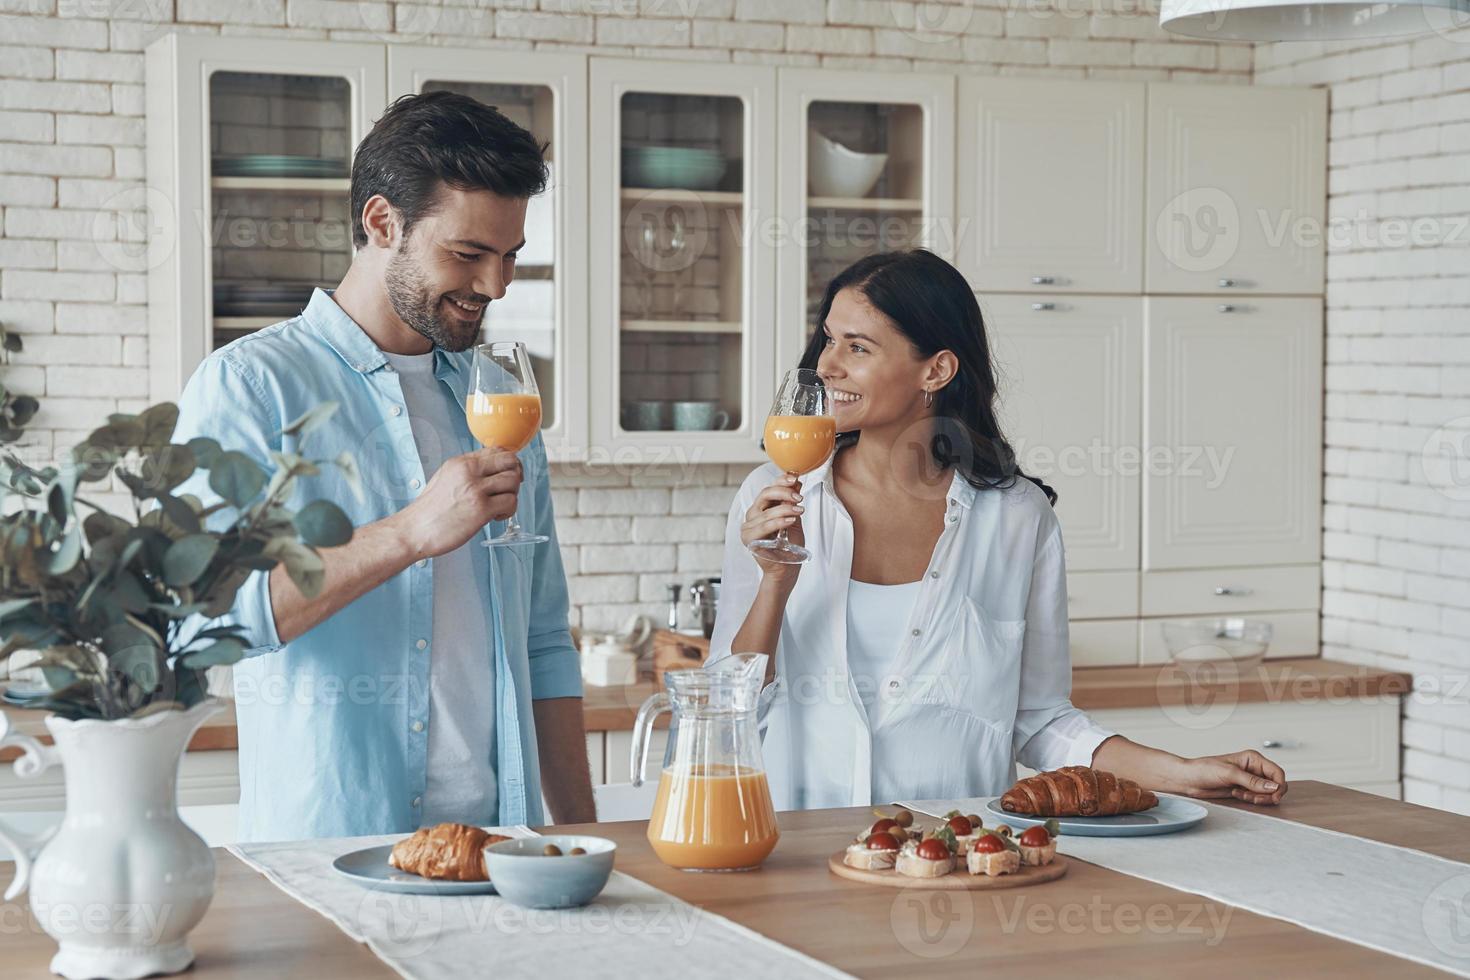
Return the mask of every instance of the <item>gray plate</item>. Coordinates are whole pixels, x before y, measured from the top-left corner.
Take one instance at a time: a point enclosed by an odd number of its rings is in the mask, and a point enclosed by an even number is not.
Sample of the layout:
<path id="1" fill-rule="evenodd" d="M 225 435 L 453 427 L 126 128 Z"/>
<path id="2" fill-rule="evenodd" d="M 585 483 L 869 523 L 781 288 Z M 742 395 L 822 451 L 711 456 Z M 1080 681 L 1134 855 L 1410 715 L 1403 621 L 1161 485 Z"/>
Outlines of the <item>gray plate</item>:
<path id="1" fill-rule="evenodd" d="M 1207 815 L 1206 808 L 1197 803 L 1171 795 L 1159 794 L 1159 805 L 1149 810 L 1130 814 L 1102 817 L 1057 817 L 1062 836 L 1086 836 L 1109 837 L 1144 836 L 1178 832 L 1199 824 Z M 998 797 L 989 800 L 985 806 L 987 818 L 992 815 L 1000 822 L 1013 826 L 1028 827 L 1045 823 L 1046 818 L 1027 817 L 1002 810 Z"/>
<path id="2" fill-rule="evenodd" d="M 391 867 L 387 861 L 394 845 L 388 844 L 355 851 L 341 856 L 333 862 L 333 868 L 339 874 L 364 886 L 378 890 L 414 894 L 456 895 L 475 894 L 495 894 L 495 888 L 490 881 L 466 882 L 428 879 Z"/>

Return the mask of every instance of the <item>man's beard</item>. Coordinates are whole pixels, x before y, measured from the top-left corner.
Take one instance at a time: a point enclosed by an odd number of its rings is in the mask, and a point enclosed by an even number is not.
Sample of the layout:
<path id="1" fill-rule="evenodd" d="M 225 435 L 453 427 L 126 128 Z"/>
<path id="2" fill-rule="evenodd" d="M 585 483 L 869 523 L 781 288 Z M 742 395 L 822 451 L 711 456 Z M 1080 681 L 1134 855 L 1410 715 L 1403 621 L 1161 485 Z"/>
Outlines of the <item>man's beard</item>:
<path id="1" fill-rule="evenodd" d="M 451 352 L 463 351 L 478 343 L 482 321 L 467 323 L 441 317 L 439 306 L 441 299 L 447 301 L 447 297 L 432 295 L 425 278 L 402 247 L 390 260 L 384 277 L 389 299 L 396 313 L 404 323 L 439 347 Z M 483 302 L 477 296 L 474 302 Z"/>

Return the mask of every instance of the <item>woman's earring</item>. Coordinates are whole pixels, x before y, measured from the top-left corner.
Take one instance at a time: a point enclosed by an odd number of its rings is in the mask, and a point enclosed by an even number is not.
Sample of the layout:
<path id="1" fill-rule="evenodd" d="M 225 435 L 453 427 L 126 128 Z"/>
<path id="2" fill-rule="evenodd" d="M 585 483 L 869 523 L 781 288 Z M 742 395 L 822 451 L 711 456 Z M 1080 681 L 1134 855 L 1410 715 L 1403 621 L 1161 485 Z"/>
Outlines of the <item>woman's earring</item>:
<path id="1" fill-rule="evenodd" d="M 932 406 L 932 391 L 925 389 L 924 391 L 925 407 L 927 408 Z"/>

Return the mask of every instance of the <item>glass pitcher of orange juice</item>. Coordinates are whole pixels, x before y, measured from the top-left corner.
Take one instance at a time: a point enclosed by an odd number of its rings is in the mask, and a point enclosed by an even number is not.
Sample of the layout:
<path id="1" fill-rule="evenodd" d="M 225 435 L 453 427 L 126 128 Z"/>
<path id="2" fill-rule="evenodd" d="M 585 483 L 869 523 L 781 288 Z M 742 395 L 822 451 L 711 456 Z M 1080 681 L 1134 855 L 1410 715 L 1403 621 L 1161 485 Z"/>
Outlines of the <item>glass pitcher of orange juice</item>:
<path id="1" fill-rule="evenodd" d="M 703 669 L 665 672 L 666 693 L 655 694 L 644 703 L 635 722 L 632 745 L 632 778 L 635 786 L 644 782 L 650 733 L 655 715 L 665 710 L 673 711 L 669 739 L 647 836 L 658 858 L 672 867 L 693 871 L 735 871 L 756 869 L 771 852 L 780 836 L 761 755 L 757 719 L 757 704 L 768 660 L 765 654 L 737 654 Z"/>

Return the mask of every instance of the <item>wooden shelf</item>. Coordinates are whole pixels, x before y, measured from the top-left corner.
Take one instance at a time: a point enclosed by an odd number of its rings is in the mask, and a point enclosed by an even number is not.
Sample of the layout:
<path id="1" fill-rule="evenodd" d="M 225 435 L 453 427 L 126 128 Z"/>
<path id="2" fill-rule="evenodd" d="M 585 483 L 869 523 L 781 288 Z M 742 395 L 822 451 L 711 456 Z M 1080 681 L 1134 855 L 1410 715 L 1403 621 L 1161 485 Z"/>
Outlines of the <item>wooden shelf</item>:
<path id="1" fill-rule="evenodd" d="M 664 320 L 641 320 L 623 319 L 620 325 L 622 330 L 626 332 L 694 333 L 709 334 L 738 334 L 743 331 L 742 321 L 686 321 Z"/>
<path id="2" fill-rule="evenodd" d="M 870 198 L 809 196 L 807 204 L 809 209 L 819 209 L 878 212 L 920 212 L 924 209 L 922 199 L 896 198 Z"/>
<path id="3" fill-rule="evenodd" d="M 213 319 L 214 330 L 241 331 L 248 331 L 262 328 L 292 318 L 289 316 L 218 316 Z"/>
<path id="4" fill-rule="evenodd" d="M 697 203 L 710 207 L 739 207 L 743 204 L 744 196 L 741 192 L 673 189 L 633 188 L 623 187 L 621 191 L 621 198 L 624 203 Z"/>
<path id="5" fill-rule="evenodd" d="M 244 177 L 218 176 L 211 178 L 211 188 L 217 190 L 259 190 L 292 191 L 315 193 L 344 193 L 350 191 L 350 178 L 258 177 Z"/>

